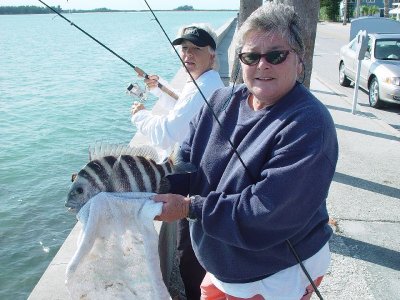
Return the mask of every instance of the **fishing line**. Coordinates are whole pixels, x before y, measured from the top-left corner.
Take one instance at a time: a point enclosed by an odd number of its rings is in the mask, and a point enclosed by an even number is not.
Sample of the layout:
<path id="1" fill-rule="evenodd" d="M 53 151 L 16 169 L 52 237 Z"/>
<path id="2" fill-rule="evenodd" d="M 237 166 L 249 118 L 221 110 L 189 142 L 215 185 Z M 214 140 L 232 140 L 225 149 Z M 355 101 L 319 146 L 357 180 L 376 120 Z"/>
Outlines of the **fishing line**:
<path id="1" fill-rule="evenodd" d="M 190 72 L 182 59 L 176 49 L 173 45 L 171 40 L 156 16 L 146 0 L 144 0 L 144 1 L 152 14 L 154 16 L 155 20 L 159 25 L 164 34 L 168 40 L 174 51 L 178 57 L 181 62 L 181 63 L 186 70 L 197 89 L 201 95 L 208 108 L 210 109 L 213 116 L 220 127 L 222 129 L 224 128 L 218 119 L 218 118 L 216 114 L 209 103 Z M 228 137 L 226 137 L 228 142 L 230 145 L 232 149 L 247 172 L 250 174 L 251 178 L 253 178 L 248 168 L 245 164 L 238 152 L 236 148 Z"/>
<path id="2" fill-rule="evenodd" d="M 148 74 L 138 67 L 132 64 L 114 51 L 105 45 L 87 32 L 57 11 L 41 0 L 37 0 L 40 2 L 48 8 L 59 16 L 66 21 L 90 38 L 107 50 L 114 55 L 131 67 L 133 68 L 138 75 L 147 79 L 149 78 Z M 158 83 L 158 87 L 161 89 L 173 98 L 178 100 L 179 96 L 177 94 L 170 90 L 160 83 Z M 128 91 L 130 91 L 129 89 L 131 86 L 131 84 L 128 88 Z"/>
<path id="3" fill-rule="evenodd" d="M 232 98 L 234 93 L 235 86 L 239 75 L 240 69 L 240 63 L 237 68 L 234 76 L 234 80 L 232 86 L 230 95 L 226 100 L 222 106 L 222 109 L 221 107 L 220 112 L 224 111 L 227 107 L 229 103 L 229 102 Z"/>
<path id="4" fill-rule="evenodd" d="M 224 129 L 217 116 L 210 104 L 204 95 L 182 59 L 173 44 L 168 35 L 159 21 L 157 17 L 148 3 L 147 0 L 144 1 L 158 24 L 174 50 L 176 54 L 192 80 L 198 90 L 207 106 L 210 109 L 213 116 L 218 124 L 222 130 Z M 320 300 L 324 300 L 318 289 L 304 265 L 299 256 L 297 252 L 294 248 L 291 242 L 287 238 L 286 242 L 288 245 L 290 250 L 299 264 L 303 271 L 313 288 Z M 236 148 L 233 144 L 229 137 L 225 135 L 225 137 L 236 155 L 251 179 L 255 183 L 256 181 L 255 179 L 248 168 L 242 159 Z"/>

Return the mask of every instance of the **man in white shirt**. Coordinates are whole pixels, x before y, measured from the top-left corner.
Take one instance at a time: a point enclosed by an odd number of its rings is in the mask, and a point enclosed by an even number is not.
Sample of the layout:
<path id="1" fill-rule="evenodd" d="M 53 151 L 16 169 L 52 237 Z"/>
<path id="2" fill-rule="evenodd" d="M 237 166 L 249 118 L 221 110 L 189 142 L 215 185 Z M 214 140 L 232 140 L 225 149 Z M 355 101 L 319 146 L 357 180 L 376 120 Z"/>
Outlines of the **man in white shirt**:
<path id="1" fill-rule="evenodd" d="M 178 98 L 170 111 L 165 115 L 154 115 L 140 103 L 134 103 L 131 109 L 132 122 L 137 128 L 138 132 L 148 137 L 151 144 L 169 152 L 176 143 L 180 144 L 189 132 L 189 122 L 197 113 L 204 104 L 204 99 L 187 73 L 186 82 Z M 180 55 L 185 65 L 206 98 L 210 97 L 214 91 L 224 86 L 219 74 L 213 69 L 216 65 L 216 34 L 205 24 L 194 24 L 181 29 L 177 39 L 173 40 L 173 45 L 180 45 Z M 178 227 L 177 247 L 180 260 L 179 264 L 181 276 L 185 286 L 187 300 L 200 299 L 200 285 L 205 275 L 205 271 L 198 262 L 194 254 L 191 244 L 187 220 L 179 220 Z M 170 102 L 175 100 L 158 88 L 158 81 L 165 85 L 164 81 L 156 75 L 151 75 L 145 82 L 152 93 L 160 97 L 170 98 Z"/>

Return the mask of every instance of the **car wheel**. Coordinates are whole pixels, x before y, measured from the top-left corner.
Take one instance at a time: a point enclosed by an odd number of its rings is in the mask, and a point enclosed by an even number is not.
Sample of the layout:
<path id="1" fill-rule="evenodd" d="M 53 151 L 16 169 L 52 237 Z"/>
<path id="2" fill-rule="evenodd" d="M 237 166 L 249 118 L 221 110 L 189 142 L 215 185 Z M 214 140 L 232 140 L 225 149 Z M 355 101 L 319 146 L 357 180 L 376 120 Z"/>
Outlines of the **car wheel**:
<path id="1" fill-rule="evenodd" d="M 350 86 L 351 82 L 345 74 L 345 67 L 343 62 L 341 62 L 339 68 L 339 83 L 341 86 L 348 87 Z"/>
<path id="2" fill-rule="evenodd" d="M 379 97 L 379 84 L 377 78 L 374 77 L 371 81 L 369 87 L 369 102 L 371 107 L 377 108 L 381 107 L 382 103 L 382 102 Z"/>

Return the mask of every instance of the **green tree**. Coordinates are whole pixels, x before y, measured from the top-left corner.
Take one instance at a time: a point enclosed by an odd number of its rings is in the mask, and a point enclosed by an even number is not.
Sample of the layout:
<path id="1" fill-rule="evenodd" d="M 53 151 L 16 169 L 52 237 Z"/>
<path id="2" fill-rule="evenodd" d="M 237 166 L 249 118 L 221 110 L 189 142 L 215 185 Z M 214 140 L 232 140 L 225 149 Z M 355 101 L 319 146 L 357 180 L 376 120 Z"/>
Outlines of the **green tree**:
<path id="1" fill-rule="evenodd" d="M 180 6 L 173 10 L 184 11 L 192 11 L 194 10 L 193 6 L 187 5 L 183 5 L 185 6 Z"/>
<path id="2" fill-rule="evenodd" d="M 380 11 L 379 7 L 375 5 L 371 5 L 373 6 L 369 6 L 368 9 L 368 15 L 372 16 L 376 14 Z"/>
<path id="3" fill-rule="evenodd" d="M 332 21 L 336 21 L 339 19 L 340 1 L 341 0 L 321 0 L 320 3 L 320 15 L 321 19 L 326 20 Z"/>
<path id="4" fill-rule="evenodd" d="M 53 13 L 51 10 L 46 7 L 28 6 L 0 6 L 0 15 L 19 14 L 44 14 Z M 56 6 L 58 7 L 51 7 L 54 9 L 59 12 L 63 12 L 60 6 Z"/>
<path id="5" fill-rule="evenodd" d="M 367 16 L 369 11 L 369 7 L 366 5 L 362 5 L 361 8 L 361 15 L 363 16 Z"/>

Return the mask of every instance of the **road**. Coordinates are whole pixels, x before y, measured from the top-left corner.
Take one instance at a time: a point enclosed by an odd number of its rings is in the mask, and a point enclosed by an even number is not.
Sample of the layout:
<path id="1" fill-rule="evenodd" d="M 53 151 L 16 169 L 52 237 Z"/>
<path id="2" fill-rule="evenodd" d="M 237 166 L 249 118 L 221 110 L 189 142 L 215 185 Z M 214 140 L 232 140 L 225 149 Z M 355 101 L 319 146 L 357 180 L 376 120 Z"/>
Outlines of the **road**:
<path id="1" fill-rule="evenodd" d="M 352 87 L 348 88 L 340 86 L 338 82 L 338 68 L 339 48 L 349 42 L 350 23 L 344 26 L 340 23 L 319 22 L 318 24 L 313 63 L 313 76 L 315 76 L 323 82 L 334 93 L 344 96 L 349 103 L 352 103 L 354 88 Z M 369 105 L 367 92 L 360 89 L 358 95 L 358 108 L 364 112 L 368 113 L 390 125 L 400 133 L 400 105 L 392 104 L 386 104 L 382 109 L 375 109 L 370 107 Z"/>

